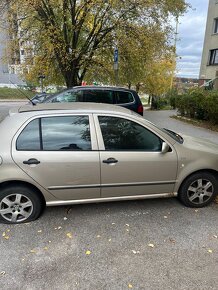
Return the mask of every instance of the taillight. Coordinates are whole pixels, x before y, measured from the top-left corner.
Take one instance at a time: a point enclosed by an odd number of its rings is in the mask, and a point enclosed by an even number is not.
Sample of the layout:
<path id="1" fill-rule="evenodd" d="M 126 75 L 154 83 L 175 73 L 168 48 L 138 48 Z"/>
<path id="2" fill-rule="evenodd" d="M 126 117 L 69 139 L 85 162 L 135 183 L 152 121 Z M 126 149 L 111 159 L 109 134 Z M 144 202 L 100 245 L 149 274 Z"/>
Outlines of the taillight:
<path id="1" fill-rule="evenodd" d="M 143 106 L 141 105 L 139 105 L 137 109 L 137 112 L 142 115 L 143 115 Z"/>

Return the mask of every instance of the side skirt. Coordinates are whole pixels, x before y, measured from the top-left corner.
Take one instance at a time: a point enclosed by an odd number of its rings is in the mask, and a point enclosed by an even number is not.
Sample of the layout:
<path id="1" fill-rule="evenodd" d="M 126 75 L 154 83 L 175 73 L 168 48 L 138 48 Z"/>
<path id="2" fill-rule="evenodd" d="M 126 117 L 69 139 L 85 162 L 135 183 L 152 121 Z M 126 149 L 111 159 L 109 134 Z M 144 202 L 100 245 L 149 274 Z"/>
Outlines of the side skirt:
<path id="1" fill-rule="evenodd" d="M 152 194 L 146 195 L 128 196 L 115 197 L 103 198 L 86 199 L 76 200 L 67 200 L 61 201 L 63 200 L 57 201 L 50 201 L 46 202 L 46 205 L 49 206 L 70 205 L 73 204 L 95 203 L 106 202 L 118 201 L 127 200 L 140 200 L 144 199 L 161 198 L 176 197 L 177 195 L 176 191 L 173 193 Z"/>

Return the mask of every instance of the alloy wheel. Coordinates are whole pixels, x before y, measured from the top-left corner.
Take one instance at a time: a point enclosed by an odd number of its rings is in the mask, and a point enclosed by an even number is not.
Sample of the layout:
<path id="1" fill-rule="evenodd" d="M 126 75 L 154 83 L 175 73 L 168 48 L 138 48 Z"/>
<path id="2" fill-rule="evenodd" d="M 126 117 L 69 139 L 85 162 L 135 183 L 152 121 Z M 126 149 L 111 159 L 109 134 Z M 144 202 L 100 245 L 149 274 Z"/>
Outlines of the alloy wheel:
<path id="1" fill-rule="evenodd" d="M 7 196 L 2 199 L 0 203 L 0 215 L 6 220 L 13 223 L 22 222 L 28 219 L 32 213 L 33 211 L 33 204 L 31 200 L 26 196 L 22 194 L 18 193 L 14 193 Z"/>
<path id="2" fill-rule="evenodd" d="M 210 199 L 214 192 L 214 188 L 212 182 L 206 179 L 198 179 L 191 183 L 191 184 L 188 188 L 187 192 L 189 201 L 193 203 L 194 204 L 202 204 L 206 202 Z"/>

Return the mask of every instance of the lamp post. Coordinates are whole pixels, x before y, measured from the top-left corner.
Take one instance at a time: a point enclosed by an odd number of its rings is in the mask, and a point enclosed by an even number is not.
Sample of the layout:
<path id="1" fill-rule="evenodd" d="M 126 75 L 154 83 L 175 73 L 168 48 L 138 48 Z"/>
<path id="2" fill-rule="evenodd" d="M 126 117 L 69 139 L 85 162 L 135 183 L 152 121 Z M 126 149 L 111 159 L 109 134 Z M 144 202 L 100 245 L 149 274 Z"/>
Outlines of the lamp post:
<path id="1" fill-rule="evenodd" d="M 43 80 L 45 79 L 45 75 L 41 74 L 38 76 L 40 83 L 41 89 L 41 93 L 43 93 Z"/>
<path id="2" fill-rule="evenodd" d="M 172 91 L 173 85 L 173 81 L 175 73 L 176 67 L 176 49 L 178 38 L 177 39 L 178 32 L 179 18 L 177 15 L 176 20 L 176 25 L 174 39 L 174 50 L 172 58 L 172 62 L 173 66 L 171 78 L 170 88 Z"/>

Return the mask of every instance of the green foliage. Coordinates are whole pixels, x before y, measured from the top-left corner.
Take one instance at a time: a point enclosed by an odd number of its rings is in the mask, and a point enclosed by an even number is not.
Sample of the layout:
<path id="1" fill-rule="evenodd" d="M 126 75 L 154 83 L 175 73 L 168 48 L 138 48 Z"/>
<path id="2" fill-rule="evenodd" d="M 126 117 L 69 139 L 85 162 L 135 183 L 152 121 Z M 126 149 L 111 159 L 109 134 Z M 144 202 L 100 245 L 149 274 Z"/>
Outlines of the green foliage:
<path id="1" fill-rule="evenodd" d="M 35 94 L 36 93 L 28 90 L 18 89 L 17 89 L 2 87 L 4 88 L 0 88 L 0 99 L 26 99 L 25 95 L 27 95 L 29 97 L 33 97 Z"/>
<path id="2" fill-rule="evenodd" d="M 168 79 L 168 74 L 159 69 L 158 63 L 167 60 L 163 52 L 171 50 L 170 38 L 172 34 L 171 20 L 172 16 L 177 17 L 185 12 L 188 6 L 185 0 L 174 1 L 170 0 L 151 0 L 147 1 L 141 0 L 127 0 L 123 1 L 113 0 L 107 1 L 100 0 L 1 0 L 0 9 L 7 3 L 8 11 L 9 27 L 14 31 L 11 44 L 11 55 L 16 55 L 17 45 L 21 39 L 27 53 L 25 65 L 26 69 L 25 77 L 36 84 L 38 75 L 43 73 L 46 77 L 45 82 L 62 85 L 63 81 L 68 87 L 80 84 L 86 77 L 91 81 L 105 82 L 105 79 L 113 83 L 113 50 L 115 46 L 119 46 L 120 56 L 120 80 L 122 84 L 135 85 L 139 88 L 141 83 L 149 84 L 146 77 L 150 78 L 153 74 L 145 73 L 152 69 L 152 59 L 156 64 L 154 72 L 163 74 L 167 78 L 160 78 L 159 86 L 148 85 L 147 90 L 151 91 L 155 89 L 159 91 L 165 90 L 165 83 L 164 79 Z M 18 25 L 22 32 L 22 38 L 19 40 Z M 34 54 L 32 52 L 34 43 Z"/>
<path id="3" fill-rule="evenodd" d="M 182 95 L 178 95 L 175 100 L 175 104 L 178 109 L 178 110 L 182 116 L 184 116 L 200 120 L 205 120 L 210 121 L 215 124 L 218 124 L 218 91 L 208 91 L 198 88 L 200 89 L 195 89 L 189 90 L 186 94 Z"/>

